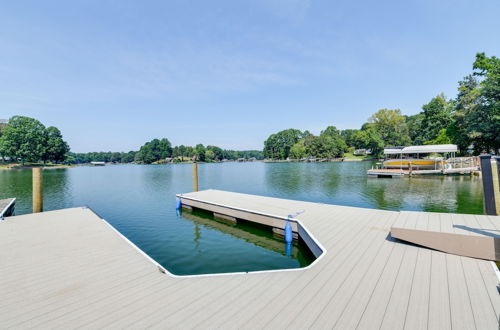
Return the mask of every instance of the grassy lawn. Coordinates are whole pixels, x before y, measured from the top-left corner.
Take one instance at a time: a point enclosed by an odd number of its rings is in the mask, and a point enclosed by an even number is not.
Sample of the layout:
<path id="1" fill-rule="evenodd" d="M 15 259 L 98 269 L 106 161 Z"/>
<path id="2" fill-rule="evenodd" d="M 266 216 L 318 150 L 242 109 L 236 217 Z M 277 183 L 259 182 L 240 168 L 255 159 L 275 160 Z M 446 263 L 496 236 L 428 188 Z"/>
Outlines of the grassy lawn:
<path id="1" fill-rule="evenodd" d="M 357 159 L 361 160 L 366 159 L 372 159 L 375 158 L 371 155 L 363 156 L 358 156 L 354 155 L 351 153 L 345 153 L 344 156 L 344 158 L 351 159 Z"/>

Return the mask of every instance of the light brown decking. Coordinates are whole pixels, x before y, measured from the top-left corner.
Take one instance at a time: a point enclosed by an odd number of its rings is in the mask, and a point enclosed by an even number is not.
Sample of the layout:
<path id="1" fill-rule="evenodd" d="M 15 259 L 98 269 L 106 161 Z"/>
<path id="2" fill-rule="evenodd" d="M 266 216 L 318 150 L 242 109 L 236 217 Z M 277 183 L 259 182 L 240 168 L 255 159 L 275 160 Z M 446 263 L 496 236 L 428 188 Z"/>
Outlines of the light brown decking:
<path id="1" fill-rule="evenodd" d="M 498 280 L 490 262 L 447 254 L 395 241 L 389 235 L 390 227 L 401 214 L 396 212 L 327 205 L 209 190 L 183 195 L 210 203 L 282 216 L 301 210 L 306 211 L 297 217 L 326 249 L 326 254 L 310 268 L 302 270 L 196 277 L 176 277 L 159 272 L 157 267 L 89 209 L 78 208 L 14 217 L 0 223 L 0 323 L 2 328 L 78 328 L 143 328 L 147 327 L 162 328 L 295 328 L 428 329 L 497 329 L 500 310 L 500 299 L 496 287 Z M 423 222 L 431 223 L 430 215 L 422 213 Z"/>

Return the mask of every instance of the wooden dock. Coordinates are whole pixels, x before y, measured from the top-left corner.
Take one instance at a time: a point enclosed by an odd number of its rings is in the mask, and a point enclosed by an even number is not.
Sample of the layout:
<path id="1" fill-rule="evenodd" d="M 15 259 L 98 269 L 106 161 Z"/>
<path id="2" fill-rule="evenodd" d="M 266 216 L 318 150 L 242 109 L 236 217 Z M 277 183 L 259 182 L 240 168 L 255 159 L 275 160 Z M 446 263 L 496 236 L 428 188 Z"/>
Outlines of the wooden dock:
<path id="1" fill-rule="evenodd" d="M 15 203 L 16 199 L 14 198 L 10 198 L 6 199 L 0 199 L 0 220 L 1 220 L 5 217 L 13 215 L 15 208 Z"/>
<path id="2" fill-rule="evenodd" d="M 390 227 L 405 213 L 303 202 L 211 190 L 183 195 L 183 199 L 240 212 L 273 217 L 277 220 L 292 213 L 305 211 L 297 217 L 298 231 L 302 225 L 324 250 L 315 263 L 304 269 L 233 274 L 217 276 L 174 276 L 153 261 L 88 208 L 77 208 L 12 217 L 0 222 L 0 323 L 2 328 L 147 328 L 259 328 L 418 329 L 499 329 L 500 297 L 497 289 L 498 279 L 492 262 L 440 252 L 405 243 L 390 236 Z M 422 219 L 428 224 L 431 220 L 430 213 L 422 213 Z"/>

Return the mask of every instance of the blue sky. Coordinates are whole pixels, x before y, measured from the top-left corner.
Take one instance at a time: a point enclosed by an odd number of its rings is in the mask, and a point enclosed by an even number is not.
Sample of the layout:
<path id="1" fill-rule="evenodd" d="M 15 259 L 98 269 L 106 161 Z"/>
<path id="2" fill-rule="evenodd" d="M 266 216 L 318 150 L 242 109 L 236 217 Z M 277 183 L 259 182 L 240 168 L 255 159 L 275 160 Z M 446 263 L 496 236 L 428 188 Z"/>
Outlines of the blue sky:
<path id="1" fill-rule="evenodd" d="M 168 137 L 174 145 L 202 143 L 237 149 L 260 149 L 269 134 L 290 127 L 309 130 L 317 134 L 329 124 L 342 128 L 359 128 L 373 112 L 381 108 L 399 108 L 406 114 L 418 113 L 422 105 L 442 91 L 450 98 L 456 95 L 457 82 L 471 71 L 476 51 L 483 51 L 490 55 L 500 56 L 500 1 L 473 1 L 335 1 L 293 0 L 187 1 L 0 1 L 0 118 L 21 115 L 36 117 L 45 124 L 59 127 L 75 152 L 134 150 L 152 138 Z"/>

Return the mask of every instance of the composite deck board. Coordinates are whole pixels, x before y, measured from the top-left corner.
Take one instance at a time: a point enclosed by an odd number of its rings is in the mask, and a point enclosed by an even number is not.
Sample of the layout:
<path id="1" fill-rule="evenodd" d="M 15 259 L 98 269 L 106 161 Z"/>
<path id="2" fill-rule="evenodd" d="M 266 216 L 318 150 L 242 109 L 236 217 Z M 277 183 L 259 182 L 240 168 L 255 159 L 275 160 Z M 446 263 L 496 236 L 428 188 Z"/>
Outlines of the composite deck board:
<path id="1" fill-rule="evenodd" d="M 158 266 L 149 260 L 89 209 L 77 208 L 9 218 L 0 223 L 0 321 L 2 328 L 148 328 L 306 328 L 371 329 L 376 328 L 407 329 L 488 328 L 498 328 L 500 301 L 497 289 L 498 279 L 490 261 L 454 256 L 405 243 L 390 237 L 390 227 L 396 224 L 409 228 L 432 230 L 444 223 L 452 232 L 465 231 L 454 227 L 455 222 L 474 228 L 496 230 L 496 217 L 486 218 L 479 216 L 385 211 L 297 201 L 209 190 L 182 196 L 231 208 L 283 217 L 300 212 L 297 218 L 326 250 L 326 254 L 309 268 L 300 270 L 232 274 L 220 276 L 177 277 L 159 272 Z M 478 235 L 472 231 L 467 235 Z"/>
<path id="2" fill-rule="evenodd" d="M 491 315 L 497 316 L 487 293 L 486 288 L 480 274 L 479 269 L 475 260 L 468 258 L 461 258 L 462 265 L 464 269 L 464 275 L 465 277 L 474 317 L 475 324 L 477 329 L 486 329 L 498 326 L 498 320 L 493 319 Z"/>
<path id="3" fill-rule="evenodd" d="M 356 324 L 356 328 L 363 329 L 378 329 L 382 323 L 386 309 L 393 291 L 395 282 L 400 270 L 402 262 L 407 252 L 411 248 L 407 245 L 399 244 L 395 244 L 393 252 L 389 258 L 387 264 L 369 297 L 366 301 L 360 301 L 358 306 L 361 313 L 349 315 L 352 324 Z"/>
<path id="4" fill-rule="evenodd" d="M 419 230 L 427 230 L 429 222 L 432 221 L 432 220 L 429 214 L 421 212 L 413 212 L 417 214 L 416 218 L 416 222 L 414 228 L 414 229 Z"/>
<path id="5" fill-rule="evenodd" d="M 418 248 L 414 249 L 409 249 L 405 255 L 401 265 L 393 287 L 391 295 L 386 307 L 381 325 L 381 329 L 403 329 L 407 311 L 415 269 L 418 253 Z"/>
<path id="6" fill-rule="evenodd" d="M 406 329 L 427 329 L 428 323 L 428 313 L 430 286 L 430 279 L 431 271 L 430 273 L 431 261 L 431 250 L 420 248 L 418 251 L 417 260 L 414 273 L 407 311 L 406 312 L 404 327 Z"/>
<path id="7" fill-rule="evenodd" d="M 476 261 L 476 263 L 480 272 L 487 292 L 490 299 L 491 304 L 495 311 L 495 314 L 498 320 L 500 317 L 500 296 L 497 289 L 498 281 L 497 276 L 490 270 L 491 266 L 486 263 L 480 261 Z"/>
<path id="8" fill-rule="evenodd" d="M 460 261 L 461 257 L 459 256 L 448 254 L 446 256 L 448 280 L 450 300 L 450 309 L 452 324 L 452 328 L 476 329 L 470 298 L 469 291 L 464 275 L 464 271 Z"/>
<path id="9" fill-rule="evenodd" d="M 450 288 L 448 281 L 448 271 L 446 261 L 446 254 L 436 251 L 431 251 L 431 266 L 428 313 L 428 329 L 435 330 L 443 329 L 444 330 L 452 328 L 450 308 L 450 296 L 449 292 Z"/>

